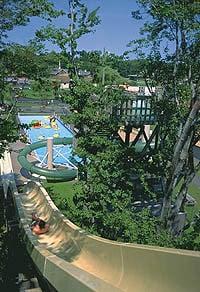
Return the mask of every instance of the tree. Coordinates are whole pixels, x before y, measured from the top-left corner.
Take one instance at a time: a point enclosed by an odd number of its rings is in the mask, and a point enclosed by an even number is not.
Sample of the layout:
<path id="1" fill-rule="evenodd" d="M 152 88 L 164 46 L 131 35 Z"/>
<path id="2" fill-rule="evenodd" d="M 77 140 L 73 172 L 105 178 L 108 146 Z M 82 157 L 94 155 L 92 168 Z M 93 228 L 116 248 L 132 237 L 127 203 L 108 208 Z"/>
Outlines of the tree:
<path id="1" fill-rule="evenodd" d="M 104 66 L 99 68 L 96 74 L 96 79 L 97 83 L 101 83 L 102 82 L 102 78 L 104 78 L 104 82 L 103 80 L 104 85 L 115 85 L 126 84 L 130 82 L 131 81 L 127 78 L 122 77 L 116 69 L 114 69 L 107 65 Z"/>
<path id="2" fill-rule="evenodd" d="M 84 35 L 88 33 L 92 32 L 94 26 L 99 23 L 99 19 L 97 15 L 98 8 L 90 12 L 88 10 L 87 6 L 78 0 L 68 0 L 70 12 L 67 15 L 70 21 L 70 25 L 65 28 L 57 28 L 52 25 L 50 25 L 36 32 L 37 40 L 43 41 L 45 40 L 49 40 L 58 45 L 62 51 L 63 55 L 70 58 L 70 65 L 69 69 L 72 77 L 78 75 L 77 68 L 76 60 L 77 52 L 77 40 Z M 68 48 L 71 50 L 69 55 Z"/>
<path id="3" fill-rule="evenodd" d="M 41 63 L 42 63 L 45 68 L 48 68 L 49 72 L 49 73 L 54 69 L 59 67 L 59 63 L 60 61 L 61 68 L 67 68 L 69 62 L 67 57 L 62 54 L 62 52 L 60 53 L 53 51 L 49 52 L 43 52 L 39 55 L 39 59 Z"/>
<path id="4" fill-rule="evenodd" d="M 80 51 L 79 55 L 78 64 L 79 68 L 85 70 L 89 71 L 91 74 L 93 78 L 94 82 L 96 82 L 97 76 L 98 71 L 101 66 L 102 68 L 102 55 L 101 51 L 94 51 L 88 52 L 84 51 Z"/>
<path id="5" fill-rule="evenodd" d="M 1 12 L 0 19 L 0 50 L 1 56 L 5 57 L 5 49 L 7 45 L 6 42 L 7 32 L 13 29 L 15 26 L 24 25 L 29 22 L 32 16 L 40 16 L 49 20 L 53 17 L 60 15 L 60 12 L 58 12 L 54 9 L 53 4 L 45 0 L 32 0 L 24 1 L 26 0 L 12 1 L 14 0 L 6 1 L 2 0 L 0 3 L 0 8 Z M 0 69 L 0 80 L 1 98 L 2 106 L 0 118 L 1 134 L 3 134 L 0 147 L 0 157 L 4 151 L 9 143 L 16 139 L 17 135 L 17 130 L 18 126 L 16 126 L 14 115 L 14 107 L 10 107 L 4 104 L 4 98 L 5 88 L 6 84 L 5 79 L 9 70 L 9 69 L 4 62 L 1 62 Z"/>
<path id="6" fill-rule="evenodd" d="M 115 54 L 111 53 L 107 55 L 107 64 L 114 69 L 118 71 L 121 76 L 125 78 L 129 78 L 130 75 L 140 75 L 141 65 L 141 61 L 139 60 L 130 60 L 128 59 L 126 54 L 125 54 L 122 56 L 116 56 Z"/>
<path id="7" fill-rule="evenodd" d="M 49 75 L 47 64 L 42 60 L 40 48 L 38 48 L 32 45 L 31 44 L 26 46 L 15 44 L 13 44 L 1 51 L 1 60 L 7 70 L 7 75 L 13 75 L 19 77 L 24 75 L 28 77 L 26 78 L 33 79 L 39 79 L 39 77 L 44 77 Z"/>
<path id="8" fill-rule="evenodd" d="M 62 13 L 55 10 L 53 4 L 51 3 L 47 0 L 20 0 L 16 1 L 12 0 L 6 1 L 8 0 L 1 0 L 0 5 L 1 14 L 0 17 L 0 48 L 5 45 L 5 43 L 7 36 L 7 32 L 12 30 L 14 27 L 18 26 L 25 25 L 29 22 L 31 17 L 36 16 L 42 17 L 50 22 L 52 17 L 56 17 L 60 15 Z"/>
<path id="9" fill-rule="evenodd" d="M 111 54 L 106 52 L 102 53 L 101 51 L 90 51 L 92 52 L 80 51 L 78 60 L 77 60 L 79 68 L 85 69 L 91 73 L 93 78 L 94 83 L 102 83 L 102 79 L 105 78 L 105 84 L 117 84 L 130 83 L 129 76 L 127 75 L 136 74 L 138 66 L 136 61 L 130 60 L 126 60 L 121 56 L 116 56 L 115 54 Z"/>
<path id="10" fill-rule="evenodd" d="M 93 231 L 110 238 L 115 239 L 127 240 L 134 236 L 130 231 L 130 236 L 121 234 L 128 231 L 127 227 L 132 224 L 131 208 L 132 192 L 130 181 L 131 173 L 130 163 L 127 154 L 130 150 L 124 148 L 116 136 L 119 128 L 119 122 L 115 116 L 111 116 L 111 108 L 117 103 L 125 99 L 123 91 L 118 88 L 100 86 L 95 86 L 91 83 L 77 78 L 76 73 L 76 53 L 77 44 L 76 42 L 81 35 L 91 31 L 91 27 L 98 23 L 98 19 L 92 11 L 88 17 L 92 16 L 93 21 L 87 21 L 86 14 L 87 9 L 78 1 L 74 1 L 73 12 L 76 16 L 73 20 L 74 24 L 73 35 L 71 30 L 65 29 L 48 28 L 37 34 L 42 40 L 49 39 L 54 40 L 67 55 L 67 50 L 68 44 L 71 48 L 70 53 L 71 57 L 72 75 L 72 84 L 69 92 L 63 92 L 63 97 L 69 106 L 71 112 L 70 117 L 66 117 L 67 121 L 73 124 L 77 131 L 76 135 L 77 141 L 75 152 L 82 160 L 79 166 L 79 175 L 81 190 L 75 198 L 76 210 L 73 210 L 73 220 L 79 217 L 81 226 L 89 227 L 93 221 Z M 118 218 L 118 227 L 110 233 L 111 227 L 110 222 L 114 222 Z M 117 232 L 117 228 L 124 230 L 123 218 L 126 218 L 126 229 L 122 232 Z M 91 26 L 86 27 L 82 19 Z M 72 19 L 72 12 L 69 18 Z M 124 211 L 125 216 L 122 215 Z"/>
<path id="11" fill-rule="evenodd" d="M 168 118 L 168 126 L 161 124 L 162 135 L 166 138 L 162 142 L 163 147 L 161 154 L 165 152 L 166 147 L 170 146 L 165 158 L 166 170 L 165 180 L 166 180 L 162 213 L 162 219 L 163 225 L 169 229 L 173 233 L 177 233 L 177 227 L 174 223 L 180 210 L 184 210 L 184 202 L 190 180 L 188 178 L 193 176 L 194 170 L 194 165 L 192 152 L 192 148 L 195 143 L 197 138 L 199 113 L 200 106 L 199 97 L 199 83 L 200 79 L 198 67 L 199 65 L 199 5 L 194 1 L 186 1 L 174 0 L 170 1 L 160 0 L 144 1 L 138 1 L 141 7 L 140 11 L 132 12 L 133 18 L 140 19 L 150 15 L 150 20 L 145 23 L 142 32 L 144 38 L 133 42 L 129 45 L 134 45 L 134 51 L 146 60 L 146 65 L 143 71 L 144 76 L 150 89 L 154 86 L 161 86 L 163 90 L 162 99 L 156 106 L 161 105 L 160 112 L 162 112 L 162 120 Z M 178 183 L 182 185 L 181 190 L 173 201 L 173 192 Z M 167 113 L 165 109 L 166 104 L 171 105 L 171 110 Z M 143 49 L 148 50 L 146 57 Z M 173 128 L 174 134 L 172 134 L 170 128 Z M 174 203 L 176 208 L 171 208 Z M 169 135 L 166 130 L 169 130 Z"/>
<path id="12" fill-rule="evenodd" d="M 156 82 L 160 85 L 166 81 L 165 77 L 160 78 L 160 72 L 165 72 L 168 83 L 165 89 L 168 98 L 172 95 L 170 102 L 166 99 L 162 99 L 155 103 L 155 112 L 163 112 L 160 120 L 162 131 L 162 142 L 166 143 L 165 147 L 156 153 L 152 161 L 145 154 L 138 163 L 138 155 L 133 147 L 125 144 L 121 141 L 117 134 L 121 121 L 117 119 L 115 115 L 111 115 L 113 106 L 127 98 L 119 88 L 111 86 L 96 86 L 77 77 L 77 41 L 82 35 L 91 31 L 95 24 L 99 22 L 95 12 L 88 14 L 86 6 L 79 1 L 70 1 L 70 15 L 71 23 L 69 27 L 60 29 L 51 26 L 37 33 L 37 37 L 43 40 L 49 39 L 59 45 L 65 56 L 69 57 L 70 63 L 71 80 L 70 91 L 63 92 L 63 98 L 70 107 L 71 115 L 65 119 L 74 125 L 77 131 L 76 135 L 77 141 L 75 152 L 82 160 L 79 165 L 80 187 L 74 199 L 76 206 L 71 212 L 71 218 L 81 225 L 96 233 L 106 237 L 118 240 L 144 242 L 142 243 L 163 244 L 167 239 L 167 245 L 171 245 L 173 241 L 169 235 L 163 230 L 158 235 L 157 228 L 160 222 L 144 209 L 140 214 L 134 207 L 134 202 L 137 198 L 144 199 L 155 199 L 155 194 L 149 188 L 145 179 L 146 174 L 153 174 L 158 175 L 161 170 L 164 177 L 167 168 L 167 178 L 170 174 L 169 162 L 172 157 L 171 148 L 176 138 L 176 133 L 172 138 L 168 138 L 169 129 L 165 122 L 173 122 L 174 128 L 172 128 L 171 133 L 178 127 L 183 118 L 187 116 L 188 110 L 187 106 L 188 90 L 184 98 L 179 100 L 184 106 L 184 116 L 182 111 L 176 111 L 174 105 L 177 100 L 173 94 L 173 87 L 169 75 L 173 68 L 173 59 L 162 60 L 155 49 L 151 52 L 150 59 L 144 60 L 145 78 L 150 89 Z M 145 197 L 142 198 L 134 183 L 135 178 L 140 180 L 143 184 Z M 147 79 L 150 74 L 154 75 L 152 63 L 156 70 L 155 78 Z M 177 90 L 182 90 L 181 84 L 177 82 Z M 86 21 L 91 14 L 93 21 Z M 68 53 L 68 46 L 71 52 Z M 183 79 L 178 75 L 179 80 Z M 159 162 L 161 157 L 163 161 Z"/>

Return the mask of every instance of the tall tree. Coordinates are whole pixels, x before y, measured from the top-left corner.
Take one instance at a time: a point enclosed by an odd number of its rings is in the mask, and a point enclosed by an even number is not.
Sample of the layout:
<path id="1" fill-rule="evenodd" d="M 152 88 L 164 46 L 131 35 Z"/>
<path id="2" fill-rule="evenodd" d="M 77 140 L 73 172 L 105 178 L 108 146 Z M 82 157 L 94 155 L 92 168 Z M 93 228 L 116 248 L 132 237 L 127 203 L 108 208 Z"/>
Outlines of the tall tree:
<path id="1" fill-rule="evenodd" d="M 13 29 L 14 27 L 27 24 L 32 16 L 39 16 L 48 20 L 61 14 L 55 10 L 53 4 L 46 0 L 27 0 L 29 1 L 21 0 L 17 1 L 11 0 L 7 1 L 1 0 L 0 3 L 0 51 L 1 57 L 5 58 L 5 49 L 9 44 L 6 43 L 7 33 Z M 0 156 L 1 156 L 8 144 L 14 140 L 17 136 L 17 126 L 15 122 L 14 113 L 14 107 L 12 107 L 2 104 L 0 116 L 1 138 L 0 152 Z M 1 102 L 4 103 L 5 84 L 5 79 L 9 70 L 7 66 L 6 62 L 1 62 L 0 67 L 0 82 L 1 98 Z"/>
<path id="2" fill-rule="evenodd" d="M 14 27 L 18 26 L 25 25 L 30 21 L 31 17 L 36 16 L 42 17 L 47 20 L 50 21 L 52 17 L 60 16 L 61 12 L 56 11 L 53 4 L 47 0 L 17 0 L 19 1 L 11 0 L 0 0 L 0 12 L 1 10 L 0 19 L 0 46 L 5 45 L 6 40 L 8 31 L 11 31 Z"/>
<path id="3" fill-rule="evenodd" d="M 94 82 L 96 82 L 96 79 L 98 70 L 102 65 L 102 59 L 101 55 L 102 55 L 101 51 L 94 51 L 88 52 L 84 51 L 80 51 L 79 54 L 78 64 L 79 68 L 89 71 L 92 75 Z"/>
<path id="4" fill-rule="evenodd" d="M 26 78 L 33 79 L 38 79 L 39 77 L 43 77 L 47 75 L 48 75 L 48 67 L 44 60 L 43 61 L 42 56 L 39 48 L 37 48 L 31 44 L 26 46 L 16 44 L 12 44 L 0 52 L 0 57 L 3 64 L 4 62 L 4 67 L 6 68 L 8 76 L 9 75 L 14 75 L 19 77 L 24 75 L 28 77 Z"/>
<path id="5" fill-rule="evenodd" d="M 69 25 L 65 28 L 57 28 L 52 25 L 50 25 L 40 30 L 36 34 L 39 40 L 49 40 L 58 45 L 62 51 L 65 56 L 70 58 L 69 67 L 70 73 L 72 77 L 75 76 L 77 77 L 77 66 L 76 62 L 77 50 L 77 40 L 84 35 L 93 31 L 93 27 L 99 23 L 99 19 L 97 15 L 98 8 L 90 12 L 87 7 L 82 1 L 76 0 L 68 0 L 69 8 L 69 13 L 66 14 L 69 20 Z"/>
<path id="6" fill-rule="evenodd" d="M 90 228 L 95 232 L 103 236 L 114 239 L 129 240 L 134 240 L 134 232 L 135 232 L 131 208 L 133 182 L 131 184 L 132 172 L 130 154 L 131 150 L 119 141 L 117 133 L 119 128 L 119 122 L 115 115 L 111 115 L 111 109 L 116 103 L 120 102 L 126 98 L 121 89 L 111 87 L 95 86 L 91 83 L 78 79 L 75 73 L 76 69 L 77 41 L 79 37 L 87 32 L 90 32 L 92 27 L 98 22 L 96 15 L 96 11 L 89 13 L 88 18 L 91 14 L 93 21 L 88 22 L 85 14 L 87 10 L 79 1 L 74 1 L 73 12 L 76 16 L 73 20 L 74 24 L 73 34 L 69 28 L 56 29 L 51 26 L 38 32 L 37 36 L 43 40 L 49 39 L 54 41 L 67 54 L 68 45 L 70 47 L 71 65 L 74 68 L 71 75 L 73 82 L 69 92 L 63 92 L 63 97 L 69 106 L 71 113 L 67 120 L 71 122 L 77 130 L 76 137 L 77 138 L 75 151 L 82 160 L 79 166 L 79 177 L 81 187 L 74 200 L 76 204 L 76 208 L 73 212 L 72 218 L 83 227 Z M 132 225 L 132 232 L 127 230 Z M 70 14 L 70 19 L 72 19 L 72 10 Z M 115 221 L 116 228 L 112 225 Z M 84 18 L 86 23 L 82 21 Z M 125 218 L 126 222 L 122 222 Z M 85 27 L 87 23 L 89 26 Z"/>
<path id="7" fill-rule="evenodd" d="M 94 28 L 100 21 L 97 15 L 98 8 L 92 11 L 89 11 L 86 5 L 82 1 L 74 0 L 68 0 L 69 8 L 69 13 L 66 13 L 68 17 L 69 21 L 66 28 L 58 28 L 52 25 L 44 28 L 37 32 L 37 37 L 39 41 L 49 40 L 58 45 L 60 48 L 63 54 L 69 62 L 68 67 L 70 74 L 71 78 L 70 87 L 70 92 L 63 92 L 62 100 L 66 100 L 66 101 L 70 107 L 71 111 L 70 121 L 74 124 L 78 131 L 77 137 L 84 137 L 86 130 L 86 125 L 87 121 L 91 118 L 89 115 L 93 115 L 93 112 L 86 108 L 86 104 L 88 105 L 89 99 L 92 103 L 92 97 L 97 89 L 91 84 L 83 80 L 79 80 L 77 69 L 77 60 L 78 52 L 77 47 L 79 38 L 88 33 L 92 32 Z M 86 170 L 87 159 L 84 153 L 80 156 L 83 158 L 84 172 L 84 176 L 87 177 Z"/>
<path id="8" fill-rule="evenodd" d="M 129 45 L 134 45 L 134 51 L 146 60 L 146 66 L 143 71 L 144 76 L 150 89 L 154 86 L 161 86 L 163 90 L 162 99 L 156 106 L 160 105 L 159 111 L 162 112 L 162 120 L 168 118 L 168 126 L 161 124 L 164 139 L 162 144 L 164 148 L 161 152 L 165 152 L 166 146 L 171 150 L 172 156 L 169 151 L 165 161 L 167 171 L 165 176 L 166 184 L 161 217 L 164 226 L 170 229 L 173 233 L 177 233 L 175 221 L 178 216 L 178 212 L 183 209 L 185 197 L 187 192 L 188 184 L 191 181 L 187 178 L 192 175 L 194 171 L 194 165 L 192 152 L 192 148 L 196 141 L 200 106 L 199 87 L 200 77 L 198 68 L 200 59 L 199 50 L 200 7 L 195 1 L 169 0 L 139 0 L 140 10 L 132 12 L 132 16 L 137 19 L 147 18 L 142 30 L 143 38 L 133 42 Z M 180 192 L 173 201 L 173 193 L 178 183 L 182 184 Z M 170 130 L 173 126 L 174 135 Z M 170 111 L 166 111 L 166 104 Z M 171 208 L 174 203 L 176 208 Z"/>

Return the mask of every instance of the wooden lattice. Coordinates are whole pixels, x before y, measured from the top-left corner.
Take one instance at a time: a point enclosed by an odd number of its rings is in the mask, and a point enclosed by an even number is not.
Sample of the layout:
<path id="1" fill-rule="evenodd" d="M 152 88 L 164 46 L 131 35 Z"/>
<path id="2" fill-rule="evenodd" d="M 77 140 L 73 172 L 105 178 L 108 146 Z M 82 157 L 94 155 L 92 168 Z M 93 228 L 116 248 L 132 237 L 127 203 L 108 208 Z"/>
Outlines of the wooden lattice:
<path id="1" fill-rule="evenodd" d="M 143 124 L 154 124 L 156 120 L 155 116 L 153 112 L 151 99 L 150 97 L 142 96 L 138 96 L 127 100 L 116 106 L 112 109 L 112 114 L 116 116 L 121 120 L 122 120 L 127 123 L 125 124 L 130 124 L 134 126 L 139 126 Z"/>

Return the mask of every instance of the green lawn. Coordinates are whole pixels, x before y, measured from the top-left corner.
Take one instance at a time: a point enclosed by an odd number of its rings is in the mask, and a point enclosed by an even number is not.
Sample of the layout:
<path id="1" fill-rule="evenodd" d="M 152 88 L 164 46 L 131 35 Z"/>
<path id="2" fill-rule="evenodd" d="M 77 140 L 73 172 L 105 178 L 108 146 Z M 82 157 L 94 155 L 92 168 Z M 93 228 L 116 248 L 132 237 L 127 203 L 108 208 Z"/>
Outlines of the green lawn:
<path id="1" fill-rule="evenodd" d="M 47 107 L 49 105 L 44 105 L 44 104 L 42 105 L 41 101 L 43 100 L 39 99 L 34 103 L 32 102 L 22 102 L 24 103 L 20 102 L 17 102 L 16 105 L 18 107 L 23 108 L 27 107 L 32 108 L 37 108 L 43 106 Z"/>
<path id="2" fill-rule="evenodd" d="M 75 191 L 75 186 L 77 187 L 76 181 L 71 181 L 67 182 L 61 182 L 49 183 L 47 182 L 43 183 L 43 185 L 48 192 L 54 202 L 58 208 L 62 210 L 64 205 L 65 205 L 66 200 L 70 205 L 73 205 L 73 198 Z"/>
<path id="3" fill-rule="evenodd" d="M 38 90 L 28 89 L 24 89 L 23 92 L 23 96 L 28 98 L 39 99 L 43 99 L 47 100 L 50 99 L 54 99 L 54 93 L 52 89 L 46 90 Z"/>
<path id="4" fill-rule="evenodd" d="M 196 204 L 193 206 L 187 206 L 186 209 L 188 215 L 188 219 L 192 219 L 196 213 L 200 210 L 200 188 L 197 186 L 193 184 L 192 183 L 189 187 L 188 192 L 188 194 L 192 196 L 196 201 Z"/>
<path id="5" fill-rule="evenodd" d="M 75 193 L 75 187 L 77 191 L 77 181 L 72 181 L 68 182 L 64 182 L 50 183 L 46 182 L 42 184 L 47 190 L 52 199 L 56 205 L 61 211 L 65 211 L 66 202 L 70 203 L 69 204 L 69 205 L 74 206 L 73 199 L 73 197 Z M 191 221 L 195 214 L 197 214 L 200 209 L 200 188 L 193 184 L 192 183 L 189 187 L 188 193 L 196 200 L 196 204 L 193 206 L 186 206 L 186 211 L 188 215 L 188 219 Z"/>
<path id="6" fill-rule="evenodd" d="M 188 215 L 188 219 L 191 220 L 194 216 L 200 209 L 200 187 L 199 187 L 193 183 L 192 182 L 189 186 L 188 190 L 188 194 L 192 196 L 196 201 L 196 204 L 193 206 L 186 206 L 186 210 Z M 173 193 L 174 193 L 174 199 L 176 195 L 180 189 L 182 183 L 182 179 L 176 187 Z"/>

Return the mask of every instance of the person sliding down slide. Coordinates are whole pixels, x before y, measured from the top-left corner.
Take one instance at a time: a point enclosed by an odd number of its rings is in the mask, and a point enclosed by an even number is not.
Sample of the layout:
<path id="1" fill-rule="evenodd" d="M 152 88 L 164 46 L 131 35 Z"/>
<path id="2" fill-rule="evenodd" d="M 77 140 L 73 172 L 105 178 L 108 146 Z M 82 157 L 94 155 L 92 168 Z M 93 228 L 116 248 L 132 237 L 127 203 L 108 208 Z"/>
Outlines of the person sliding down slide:
<path id="1" fill-rule="evenodd" d="M 33 213 L 32 215 L 32 219 L 31 228 L 32 232 L 37 235 L 43 234 L 47 232 L 48 232 L 49 228 L 49 224 L 48 224 L 43 220 L 38 217 L 36 213 Z"/>

